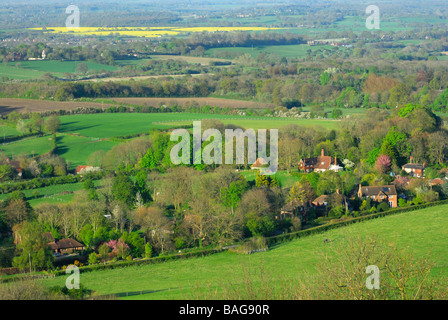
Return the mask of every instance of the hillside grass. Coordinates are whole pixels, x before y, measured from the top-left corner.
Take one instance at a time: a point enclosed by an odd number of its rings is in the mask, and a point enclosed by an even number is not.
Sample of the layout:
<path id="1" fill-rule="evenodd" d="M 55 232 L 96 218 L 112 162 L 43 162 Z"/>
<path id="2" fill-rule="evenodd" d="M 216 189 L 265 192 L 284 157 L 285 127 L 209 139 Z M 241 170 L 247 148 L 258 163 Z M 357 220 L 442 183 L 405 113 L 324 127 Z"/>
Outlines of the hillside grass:
<path id="1" fill-rule="evenodd" d="M 130 297 L 126 299 L 188 299 L 190 294 L 195 291 L 197 287 L 218 286 L 224 283 L 226 278 L 237 279 L 244 279 L 244 266 L 248 266 L 250 270 L 259 270 L 262 265 L 265 270 L 270 270 L 280 279 L 294 279 L 302 272 L 307 272 L 312 276 L 315 272 L 315 266 L 321 262 L 320 253 L 324 251 L 328 246 L 324 239 L 337 243 L 348 236 L 358 235 L 362 238 L 376 236 L 386 244 L 393 243 L 399 248 L 408 248 L 416 258 L 428 258 L 436 263 L 435 272 L 441 271 L 444 276 L 448 276 L 448 264 L 446 228 L 448 224 L 448 205 L 444 205 L 385 217 L 331 230 L 321 234 L 314 235 L 278 245 L 265 252 L 248 255 L 239 254 L 228 251 L 210 256 L 145 265 L 100 271 L 81 273 L 81 283 L 86 287 L 94 290 L 101 295 L 144 291 L 149 293 Z M 41 280 L 46 286 L 64 285 L 66 277 L 62 276 L 57 278 Z"/>
<path id="2" fill-rule="evenodd" d="M 36 61 L 30 61 L 10 62 L 9 65 L 13 66 L 18 69 L 21 69 L 33 71 L 39 71 L 45 73 L 59 74 L 68 73 L 75 73 L 77 68 L 79 64 L 83 63 L 87 64 L 88 70 L 93 70 L 98 71 L 102 70 L 109 71 L 114 71 L 118 70 L 118 67 L 98 63 L 89 61 L 69 61 L 47 60 L 38 60 Z M 17 67 L 16 64 L 19 64 L 20 67 Z"/>
<path id="3" fill-rule="evenodd" d="M 25 194 L 26 199 L 32 207 L 33 207 L 41 203 L 66 203 L 71 201 L 75 198 L 76 193 L 83 189 L 83 182 L 79 182 L 77 183 L 72 183 L 53 185 L 34 189 L 24 190 L 21 191 Z M 11 194 L 0 194 L 0 200 L 4 200 L 8 198 Z M 96 187 L 100 187 L 102 182 L 101 180 L 92 181 Z M 36 192 L 38 193 L 37 197 L 33 194 Z"/>
<path id="4" fill-rule="evenodd" d="M 69 166 L 71 170 L 78 165 L 84 165 L 88 157 L 95 151 L 101 150 L 108 151 L 118 143 L 110 141 L 69 135 L 57 134 L 57 147 L 56 154 L 64 158 L 70 162 Z M 44 136 L 42 137 L 37 137 L 29 138 L 0 145 L 0 150 L 10 157 L 25 156 L 29 157 L 42 155 L 51 151 L 53 147 L 53 136 Z"/>

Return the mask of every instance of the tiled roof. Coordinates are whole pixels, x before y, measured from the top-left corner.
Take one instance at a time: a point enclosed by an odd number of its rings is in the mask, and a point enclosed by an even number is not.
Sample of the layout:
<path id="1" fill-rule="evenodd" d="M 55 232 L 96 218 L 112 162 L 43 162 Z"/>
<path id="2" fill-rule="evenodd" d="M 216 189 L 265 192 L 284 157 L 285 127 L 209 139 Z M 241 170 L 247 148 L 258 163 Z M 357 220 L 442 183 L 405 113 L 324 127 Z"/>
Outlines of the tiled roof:
<path id="1" fill-rule="evenodd" d="M 313 203 L 324 204 L 326 201 L 327 203 L 328 196 L 326 195 L 322 195 L 320 196 L 313 201 Z"/>
<path id="2" fill-rule="evenodd" d="M 62 249 L 68 249 L 73 248 L 84 247 L 84 245 L 73 239 L 63 239 L 59 240 L 55 243 L 51 243 L 50 245 L 53 250 Z"/>
<path id="3" fill-rule="evenodd" d="M 425 167 L 421 164 L 407 163 L 409 164 L 404 165 L 403 168 L 410 169 L 418 169 L 423 170 L 424 168 Z"/>
<path id="4" fill-rule="evenodd" d="M 330 166 L 332 162 L 332 157 L 328 156 L 317 156 L 319 157 L 308 158 L 304 159 L 304 165 L 306 166 L 310 166 L 316 169 L 328 169 Z"/>
<path id="5" fill-rule="evenodd" d="M 251 168 L 261 168 L 266 165 L 269 164 L 262 158 L 258 158 L 255 163 L 251 165 Z"/>
<path id="6" fill-rule="evenodd" d="M 394 185 L 388 185 L 384 186 L 371 186 L 361 187 L 361 192 L 362 196 L 376 196 L 381 194 L 388 195 L 397 195 L 397 193 L 396 189 Z"/>

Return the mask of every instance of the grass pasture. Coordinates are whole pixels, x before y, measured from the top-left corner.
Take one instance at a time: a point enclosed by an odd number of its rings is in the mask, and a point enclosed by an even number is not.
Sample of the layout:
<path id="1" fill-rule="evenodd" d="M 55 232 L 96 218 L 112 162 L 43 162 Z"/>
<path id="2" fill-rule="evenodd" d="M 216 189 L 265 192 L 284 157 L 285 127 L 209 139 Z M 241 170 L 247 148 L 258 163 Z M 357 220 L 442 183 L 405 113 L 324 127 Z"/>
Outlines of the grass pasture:
<path id="1" fill-rule="evenodd" d="M 27 200 L 32 207 L 44 202 L 49 203 L 66 203 L 72 201 L 76 193 L 77 192 L 83 189 L 83 182 L 77 182 L 79 183 L 53 185 L 34 189 L 25 190 L 21 191 L 25 194 Z M 8 198 L 9 194 L 0 194 L 0 200 L 4 200 Z M 98 179 L 92 182 L 98 187 L 100 182 Z M 37 197 L 33 194 L 36 192 L 38 193 Z"/>
<path id="2" fill-rule="evenodd" d="M 97 113 L 65 116 L 61 116 L 61 128 L 57 137 L 57 154 L 69 161 L 72 169 L 78 165 L 84 165 L 89 155 L 95 151 L 102 150 L 107 151 L 117 144 L 109 138 L 147 133 L 152 128 L 163 129 L 174 128 L 180 126 L 191 125 L 194 120 L 218 119 L 225 124 L 232 124 L 247 129 L 278 129 L 290 124 L 296 124 L 300 126 L 313 126 L 333 129 L 337 128 L 340 122 L 335 120 L 299 119 L 271 118 L 273 117 L 256 118 L 245 116 L 217 115 L 211 114 L 177 113 Z M 42 137 L 32 137 L 21 140 L 0 145 L 0 150 L 4 152 L 11 157 L 22 155 L 29 156 L 38 156 L 48 152 L 53 148 L 53 141 L 51 135 Z M 8 128 L 9 133 L 14 135 L 14 129 Z"/>
<path id="3" fill-rule="evenodd" d="M 306 119 L 275 118 L 269 117 L 256 118 L 246 117 L 228 119 L 219 117 L 215 117 L 221 121 L 225 124 L 232 124 L 241 127 L 245 129 L 252 129 L 256 130 L 261 129 L 280 129 L 288 125 L 294 124 L 299 126 L 312 127 L 320 127 L 330 129 L 337 129 L 340 122 L 336 120 L 328 120 Z M 192 125 L 192 120 L 184 120 L 182 121 L 160 123 L 166 125 L 170 124 L 174 126 Z"/>
<path id="4" fill-rule="evenodd" d="M 348 50 L 352 50 L 345 47 L 334 47 L 330 45 L 320 45 L 310 46 L 306 44 L 299 44 L 297 45 L 280 45 L 248 47 L 226 47 L 209 49 L 204 53 L 210 57 L 218 57 L 222 58 L 225 57 L 226 53 L 235 55 L 236 54 L 248 54 L 255 58 L 261 53 L 273 54 L 282 57 L 294 59 L 305 59 L 309 51 L 311 51 L 311 56 L 316 56 L 320 54 L 326 56 L 330 56 L 335 54 L 339 55 L 344 54 Z"/>
<path id="5" fill-rule="evenodd" d="M 4 140 L 2 139 L 6 139 L 19 136 L 22 134 L 19 131 L 14 128 L 4 125 L 0 125 L 0 143 Z"/>
<path id="6" fill-rule="evenodd" d="M 88 61 L 68 61 L 46 60 L 35 60 L 37 61 L 32 61 L 10 62 L 10 64 L 18 69 L 23 69 L 28 70 L 39 71 L 45 73 L 49 72 L 50 73 L 60 75 L 64 73 L 75 73 L 77 68 L 80 63 L 85 63 L 89 70 L 94 70 L 98 71 L 102 70 L 109 71 L 115 71 L 119 69 L 116 67 L 97 63 Z"/>
<path id="7" fill-rule="evenodd" d="M 332 242 L 338 242 L 348 235 L 371 236 L 376 236 L 385 243 L 393 243 L 400 248 L 408 248 L 416 258 L 428 258 L 436 263 L 435 271 L 441 271 L 444 276 L 448 275 L 448 264 L 446 228 L 448 224 L 448 206 L 446 205 L 381 218 L 352 225 L 303 238 L 275 246 L 268 251 L 249 255 L 243 255 L 231 252 L 225 252 L 205 257 L 171 261 L 158 264 L 146 265 L 109 270 L 81 273 L 81 281 L 84 286 L 95 291 L 100 295 L 111 294 L 123 295 L 127 292 L 137 292 L 144 291 L 149 293 L 142 295 L 136 295 L 122 299 L 188 299 L 188 295 L 196 287 L 218 286 L 224 283 L 227 277 L 234 279 L 242 279 L 241 267 L 245 265 L 250 267 L 252 271 L 259 271 L 260 266 L 269 271 L 279 279 L 292 279 L 299 276 L 299 272 L 307 272 L 312 275 L 315 271 L 315 266 L 320 263 L 319 252 L 323 252 L 329 246 L 322 241 L 327 238 Z M 64 285 L 66 276 L 42 280 L 47 286 Z"/>
<path id="8" fill-rule="evenodd" d="M 87 159 L 92 152 L 99 150 L 109 151 L 116 143 L 115 142 L 76 136 L 59 134 L 56 139 L 58 148 L 56 153 L 70 162 L 70 168 L 72 169 L 79 165 L 84 165 Z M 20 155 L 29 156 L 37 156 L 42 155 L 50 151 L 53 146 L 53 140 L 52 136 L 44 136 L 42 137 L 38 137 L 26 138 L 22 140 L 0 145 L 0 150 L 4 152 L 11 157 L 16 157 Z"/>
<path id="9" fill-rule="evenodd" d="M 40 77 L 46 73 L 41 71 L 36 70 L 32 70 L 20 68 L 9 64 L 8 65 L 2 64 L 0 64 L 0 79 L 4 77 L 10 79 L 19 80 L 23 80 L 36 79 Z"/>

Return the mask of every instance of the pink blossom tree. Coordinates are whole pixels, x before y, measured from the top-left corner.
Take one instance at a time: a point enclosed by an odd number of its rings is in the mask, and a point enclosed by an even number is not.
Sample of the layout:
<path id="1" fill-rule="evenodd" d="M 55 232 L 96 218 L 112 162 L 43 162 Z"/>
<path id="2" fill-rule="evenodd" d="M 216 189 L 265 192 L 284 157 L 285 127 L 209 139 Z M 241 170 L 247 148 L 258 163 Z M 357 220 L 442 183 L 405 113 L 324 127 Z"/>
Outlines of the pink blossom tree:
<path id="1" fill-rule="evenodd" d="M 112 249 L 112 252 L 123 259 L 129 254 L 130 249 L 128 245 L 123 241 L 120 238 L 117 242 L 117 240 L 109 240 L 111 241 L 107 242 L 107 246 Z"/>
<path id="2" fill-rule="evenodd" d="M 394 181 L 393 183 L 396 187 L 399 190 L 403 190 L 407 187 L 410 180 L 409 179 L 409 178 L 402 176 L 398 176 Z"/>
<path id="3" fill-rule="evenodd" d="M 382 154 L 377 158 L 377 160 L 375 164 L 375 169 L 376 169 L 378 173 L 383 174 L 387 173 L 390 170 L 391 166 L 391 160 L 389 156 Z"/>

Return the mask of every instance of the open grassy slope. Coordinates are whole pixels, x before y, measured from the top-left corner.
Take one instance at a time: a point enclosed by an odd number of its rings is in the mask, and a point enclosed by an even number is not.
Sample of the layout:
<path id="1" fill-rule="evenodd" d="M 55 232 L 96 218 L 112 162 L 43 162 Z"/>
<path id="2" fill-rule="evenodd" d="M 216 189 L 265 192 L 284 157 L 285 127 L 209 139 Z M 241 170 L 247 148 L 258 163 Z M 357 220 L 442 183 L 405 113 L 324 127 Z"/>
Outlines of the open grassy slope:
<path id="1" fill-rule="evenodd" d="M 390 216 L 348 226 L 323 233 L 295 240 L 291 242 L 279 245 L 266 252 L 249 255 L 242 255 L 230 252 L 225 252 L 205 257 L 166 262 L 159 264 L 130 267 L 119 269 L 81 273 L 81 283 L 88 288 L 95 290 L 100 294 L 120 294 L 128 292 L 143 291 L 150 293 L 128 297 L 130 299 L 178 299 L 187 298 L 190 291 L 198 285 L 205 286 L 209 283 L 216 286 L 228 277 L 236 277 L 244 264 L 256 269 L 263 265 L 265 269 L 273 270 L 280 278 L 292 279 L 298 276 L 300 270 L 313 274 L 314 268 L 319 262 L 319 253 L 329 245 L 322 241 L 326 238 L 337 243 L 347 235 L 376 236 L 386 243 L 394 243 L 400 248 L 408 247 L 416 258 L 428 257 L 437 264 L 435 271 L 442 271 L 444 275 L 448 275 L 448 237 L 446 237 L 446 229 L 448 225 L 448 205 L 426 209 Z M 47 286 L 64 285 L 66 276 L 43 280 Z"/>

